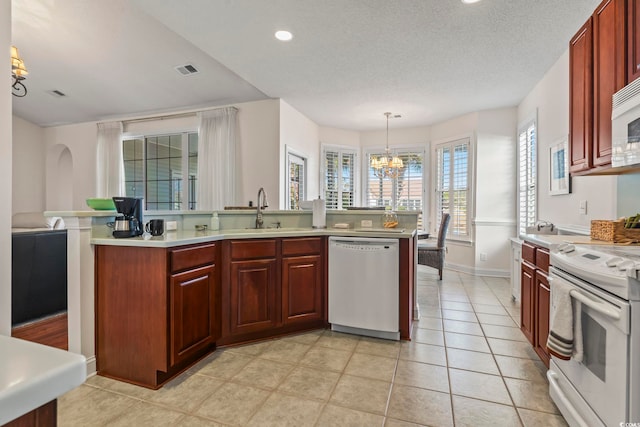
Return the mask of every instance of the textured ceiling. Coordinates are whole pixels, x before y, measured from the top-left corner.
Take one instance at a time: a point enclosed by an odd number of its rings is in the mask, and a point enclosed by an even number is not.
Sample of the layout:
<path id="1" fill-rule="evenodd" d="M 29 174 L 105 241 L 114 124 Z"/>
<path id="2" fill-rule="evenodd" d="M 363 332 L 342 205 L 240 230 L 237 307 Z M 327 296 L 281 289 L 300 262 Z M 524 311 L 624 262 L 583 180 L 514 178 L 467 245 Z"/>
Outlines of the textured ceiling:
<path id="1" fill-rule="evenodd" d="M 14 113 L 40 125 L 89 121 L 151 111 L 232 103 L 269 97 L 281 98 L 320 125 L 355 130 L 384 129 L 384 111 L 403 115 L 393 126 L 402 127 L 428 125 L 473 111 L 517 105 L 568 47 L 568 41 L 595 8 L 600 0 L 487 0 L 467 6 L 456 0 L 135 0 L 13 0 L 13 38 L 30 72 L 26 83 L 30 93 L 23 99 L 14 98 Z M 202 73 L 187 77 L 180 76 L 172 67 L 191 61 Z M 289 29 L 294 35 L 292 42 L 280 43 L 272 36 L 276 29 Z M 58 100 L 46 92 L 57 89 L 69 95 Z"/>

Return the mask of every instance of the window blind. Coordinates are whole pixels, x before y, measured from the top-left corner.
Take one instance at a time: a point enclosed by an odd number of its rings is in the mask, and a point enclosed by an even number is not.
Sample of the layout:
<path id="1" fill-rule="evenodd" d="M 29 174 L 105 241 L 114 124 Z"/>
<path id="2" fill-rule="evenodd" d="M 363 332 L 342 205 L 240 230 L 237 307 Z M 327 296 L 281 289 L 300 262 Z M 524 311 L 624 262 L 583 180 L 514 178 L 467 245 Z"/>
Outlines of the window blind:
<path id="1" fill-rule="evenodd" d="M 436 184 L 436 221 L 438 225 L 441 221 L 443 213 L 449 213 L 451 217 L 448 234 L 461 237 L 470 237 L 469 218 L 470 206 L 469 187 L 469 138 L 439 145 L 437 149 Z"/>
<path id="2" fill-rule="evenodd" d="M 518 180 L 519 194 L 519 204 L 518 209 L 519 229 L 520 233 L 526 233 L 526 227 L 535 225 L 536 220 L 537 202 L 537 172 L 536 155 L 537 151 L 536 144 L 536 122 L 532 121 L 524 126 L 519 131 L 519 176 Z"/>
<path id="3" fill-rule="evenodd" d="M 356 197 L 355 191 L 356 187 L 356 152 L 351 150 L 331 149 L 324 149 L 324 190 L 326 205 L 326 209 L 343 209 L 347 207 L 354 206 Z"/>
<path id="4" fill-rule="evenodd" d="M 305 167 L 306 163 L 305 159 L 292 153 L 288 153 L 288 177 L 289 181 L 288 208 L 295 210 L 300 209 L 300 201 L 304 201 L 306 197 Z"/>

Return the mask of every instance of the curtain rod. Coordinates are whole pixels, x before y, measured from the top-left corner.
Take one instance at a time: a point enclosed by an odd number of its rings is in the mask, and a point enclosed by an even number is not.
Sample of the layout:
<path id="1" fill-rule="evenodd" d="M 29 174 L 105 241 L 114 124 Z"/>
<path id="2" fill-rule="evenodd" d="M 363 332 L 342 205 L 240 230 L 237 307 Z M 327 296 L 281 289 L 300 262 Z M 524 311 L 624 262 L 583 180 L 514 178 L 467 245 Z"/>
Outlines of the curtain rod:
<path id="1" fill-rule="evenodd" d="M 202 110 L 196 110 L 189 112 L 170 114 L 146 117 L 142 118 L 126 120 L 121 120 L 123 125 L 132 123 L 159 120 L 171 119 L 185 117 L 193 116 L 200 112 L 208 111 L 212 111 L 225 108 L 232 108 L 238 111 L 237 107 L 221 107 L 213 108 Z M 98 122 L 101 123 L 109 123 L 107 122 Z"/>

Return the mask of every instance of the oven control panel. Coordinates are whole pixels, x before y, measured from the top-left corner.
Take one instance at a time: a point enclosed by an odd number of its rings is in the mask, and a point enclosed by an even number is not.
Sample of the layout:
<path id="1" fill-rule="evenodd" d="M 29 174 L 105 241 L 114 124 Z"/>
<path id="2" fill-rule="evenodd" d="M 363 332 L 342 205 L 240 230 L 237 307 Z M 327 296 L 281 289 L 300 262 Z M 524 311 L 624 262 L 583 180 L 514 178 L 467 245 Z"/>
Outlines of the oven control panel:
<path id="1" fill-rule="evenodd" d="M 640 247 L 561 244 L 551 250 L 550 260 L 551 265 L 567 272 L 587 282 L 591 283 L 625 299 L 629 298 L 629 295 L 637 293 L 632 287 L 640 289 Z"/>

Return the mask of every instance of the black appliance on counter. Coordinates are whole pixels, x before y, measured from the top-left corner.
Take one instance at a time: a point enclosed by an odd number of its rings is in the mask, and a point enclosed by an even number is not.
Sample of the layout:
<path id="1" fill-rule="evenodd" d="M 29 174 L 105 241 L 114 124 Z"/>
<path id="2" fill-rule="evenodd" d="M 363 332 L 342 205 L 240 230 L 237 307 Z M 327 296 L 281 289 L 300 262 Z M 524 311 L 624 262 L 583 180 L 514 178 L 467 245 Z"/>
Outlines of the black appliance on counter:
<path id="1" fill-rule="evenodd" d="M 113 199 L 117 212 L 122 215 L 115 218 L 113 236 L 115 238 L 126 238 L 139 236 L 143 234 L 144 230 L 142 210 L 142 198 L 122 197 L 113 197 Z"/>

